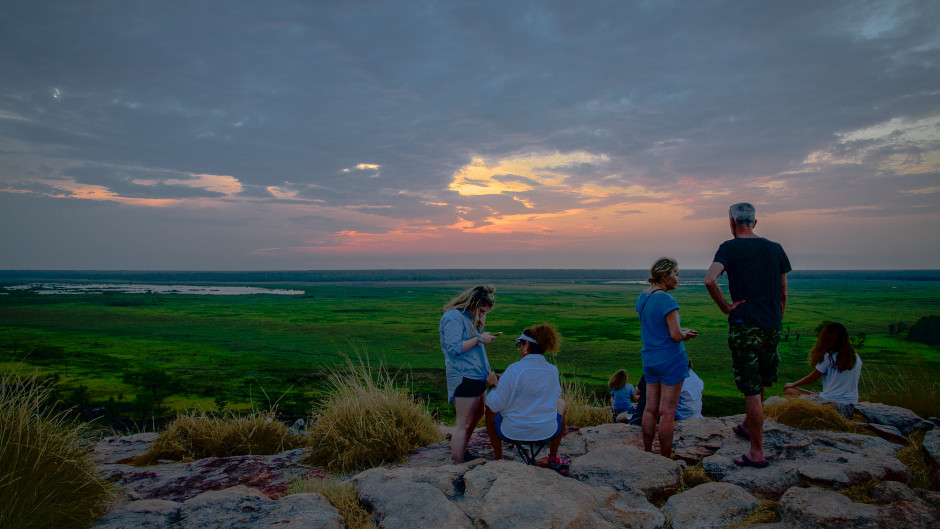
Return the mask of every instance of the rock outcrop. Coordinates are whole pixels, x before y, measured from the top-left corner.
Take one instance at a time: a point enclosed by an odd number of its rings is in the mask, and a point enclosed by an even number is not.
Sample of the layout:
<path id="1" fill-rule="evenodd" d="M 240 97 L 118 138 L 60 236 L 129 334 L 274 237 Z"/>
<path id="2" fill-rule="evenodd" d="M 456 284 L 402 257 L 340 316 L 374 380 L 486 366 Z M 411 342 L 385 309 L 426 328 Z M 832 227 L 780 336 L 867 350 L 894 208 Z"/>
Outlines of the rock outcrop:
<path id="1" fill-rule="evenodd" d="M 117 507 L 95 526 L 96 529 L 169 529 L 173 528 L 200 529 L 230 528 L 235 529 L 269 529 L 274 526 L 283 529 L 342 529 L 345 525 L 342 517 L 323 495 L 314 493 L 293 494 L 276 501 L 250 487 L 241 485 L 217 491 L 205 492 L 183 502 L 167 500 L 136 500 Z"/>
<path id="2" fill-rule="evenodd" d="M 701 485 L 690 490 L 670 497 L 663 508 L 663 512 L 668 518 L 673 529 L 716 529 L 741 522 L 760 506 L 760 501 L 741 487 L 728 483 L 713 482 Z"/>
<path id="3" fill-rule="evenodd" d="M 897 459 L 899 433 L 925 429 L 924 454 L 937 489 L 940 464 L 940 430 L 907 411 L 881 405 L 859 406 L 861 414 L 869 418 L 873 435 L 800 430 L 767 420 L 763 437 L 769 468 L 737 467 L 732 460 L 746 451 L 749 444 L 730 430 L 743 416 L 694 419 L 678 422 L 674 444 L 676 460 L 643 451 L 640 427 L 614 423 L 567 431 L 559 453 L 572 461 L 567 477 L 546 468 L 521 464 L 511 446 L 504 447 L 505 461 L 495 461 L 484 429 L 475 431 L 468 448 L 482 457 L 461 465 L 451 465 L 447 441 L 413 451 L 406 463 L 337 477 L 351 483 L 380 528 L 488 527 L 623 527 L 662 528 L 668 520 L 673 529 L 712 529 L 740 523 L 752 515 L 773 516 L 766 506 L 777 502 L 777 521 L 748 527 L 771 529 L 792 529 L 808 527 L 933 528 L 940 519 L 940 492 L 909 488 L 913 473 Z M 124 489 L 123 499 L 94 529 L 114 529 L 119 527 L 168 528 L 344 527 L 341 514 L 320 494 L 284 495 L 290 478 L 326 477 L 325 471 L 301 466 L 301 449 L 270 456 L 238 456 L 133 468 L 128 459 L 143 453 L 154 439 L 154 434 L 105 439 L 95 447 L 99 469 Z M 711 482 L 691 487 L 682 481 L 688 466 L 700 463 Z M 853 499 L 858 490 L 868 490 L 864 503 Z"/>
<path id="4" fill-rule="evenodd" d="M 629 491 L 619 492 L 609 487 L 595 487 L 561 476 L 554 471 L 511 461 L 492 461 L 478 464 L 467 464 L 436 469 L 382 468 L 365 471 L 352 479 L 363 503 L 372 509 L 379 526 L 386 529 L 435 528 L 508 528 L 583 527 L 606 528 L 631 527 L 657 529 L 665 524 L 665 516 L 641 494 Z"/>

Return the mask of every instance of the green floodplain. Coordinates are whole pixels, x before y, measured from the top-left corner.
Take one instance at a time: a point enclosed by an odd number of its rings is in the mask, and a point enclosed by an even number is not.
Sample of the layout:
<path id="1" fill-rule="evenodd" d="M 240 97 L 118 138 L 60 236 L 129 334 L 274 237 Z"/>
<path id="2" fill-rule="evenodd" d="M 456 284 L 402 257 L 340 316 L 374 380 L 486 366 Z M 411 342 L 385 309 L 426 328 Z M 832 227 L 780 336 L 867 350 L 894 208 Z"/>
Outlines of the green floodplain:
<path id="1" fill-rule="evenodd" d="M 622 367 L 636 383 L 641 372 L 639 323 L 633 307 L 647 273 L 639 270 L 455 270 L 443 271 L 279 272 L 258 273 L 0 272 L 0 364 L 23 375 L 34 374 L 55 384 L 61 403 L 114 428 L 142 429 L 185 409 L 236 411 L 267 408 L 275 403 L 285 422 L 307 415 L 329 389 L 329 373 L 350 359 L 383 365 L 445 421 L 453 421 L 452 407 L 447 402 L 438 326 L 443 304 L 463 289 L 485 283 L 496 285 L 497 303 L 487 320 L 487 331 L 505 333 L 487 348 L 492 367 L 499 372 L 519 357 L 511 340 L 530 324 L 555 323 L 564 340 L 554 361 L 564 376 L 606 401 L 608 377 Z M 936 410 L 940 375 L 940 347 L 909 340 L 907 332 L 921 317 L 940 314 L 940 271 L 920 272 L 793 272 L 789 277 L 789 301 L 782 332 L 780 380 L 767 394 L 782 394 L 782 383 L 799 379 L 811 370 L 806 360 L 818 326 L 825 321 L 842 321 L 854 336 L 864 362 L 862 399 Z M 707 416 L 743 413 L 743 400 L 733 384 L 726 342 L 726 319 L 711 301 L 702 282 L 704 271 L 684 271 L 676 292 L 683 326 L 698 329 L 699 337 L 685 344 L 697 374 L 705 381 L 704 411 Z M 29 282 L 242 286 L 297 290 L 302 294 L 200 295 L 173 293 L 107 293 L 43 294 Z"/>

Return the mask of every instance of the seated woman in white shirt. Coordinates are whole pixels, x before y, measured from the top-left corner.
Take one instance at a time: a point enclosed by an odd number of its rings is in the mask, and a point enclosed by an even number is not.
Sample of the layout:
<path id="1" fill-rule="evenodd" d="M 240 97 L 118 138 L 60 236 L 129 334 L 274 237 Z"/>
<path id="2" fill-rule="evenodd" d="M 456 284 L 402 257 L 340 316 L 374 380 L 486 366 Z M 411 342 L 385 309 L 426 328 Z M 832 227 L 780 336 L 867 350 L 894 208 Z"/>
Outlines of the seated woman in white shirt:
<path id="1" fill-rule="evenodd" d="M 844 325 L 833 321 L 824 327 L 810 353 L 809 364 L 814 367 L 810 374 L 798 381 L 785 384 L 784 389 L 787 396 L 805 397 L 835 404 L 836 409 L 847 418 L 851 418 L 855 406 L 858 402 L 858 383 L 863 362 L 850 343 L 848 332 Z M 822 377 L 823 392 L 818 393 L 798 387 L 811 384 Z"/>
<path id="2" fill-rule="evenodd" d="M 702 418 L 704 381 L 692 370 L 692 361 L 690 360 L 688 365 L 689 369 L 689 374 L 684 380 L 675 413 L 675 420 L 682 420 L 694 418 Z"/>
<path id="3" fill-rule="evenodd" d="M 490 435 L 495 459 L 502 459 L 502 439 L 518 441 L 540 441 L 550 439 L 548 465 L 567 465 L 568 461 L 558 457 L 558 451 L 565 428 L 565 402 L 560 398 L 561 392 L 558 369 L 544 358 L 544 353 L 556 351 L 559 341 L 558 333 L 553 325 L 543 324 L 528 328 L 515 341 L 519 348 L 521 359 L 508 367 L 500 377 L 491 372 L 489 379 L 490 391 L 486 397 L 486 406 L 496 414 L 494 419 L 496 436 Z"/>

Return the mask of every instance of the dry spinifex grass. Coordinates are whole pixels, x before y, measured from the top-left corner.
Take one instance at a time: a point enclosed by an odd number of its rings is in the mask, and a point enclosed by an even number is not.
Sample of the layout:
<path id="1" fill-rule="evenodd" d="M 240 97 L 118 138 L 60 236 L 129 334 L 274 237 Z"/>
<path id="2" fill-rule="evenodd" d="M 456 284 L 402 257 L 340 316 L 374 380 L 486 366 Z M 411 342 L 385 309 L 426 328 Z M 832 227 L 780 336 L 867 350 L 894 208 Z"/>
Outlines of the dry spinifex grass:
<path id="1" fill-rule="evenodd" d="M 780 423 L 795 428 L 810 430 L 824 430 L 838 432 L 846 432 L 870 435 L 872 434 L 861 425 L 846 419 L 837 412 L 833 407 L 813 402 L 807 399 L 787 397 L 784 402 L 776 403 L 766 406 L 764 410 L 765 417 L 771 418 Z"/>
<path id="2" fill-rule="evenodd" d="M 90 526 L 105 513 L 113 491 L 112 485 L 97 475 L 90 453 L 86 427 L 63 412 L 56 412 L 49 404 L 50 387 L 38 382 L 36 378 L 22 379 L 7 371 L 1 371 L 0 376 L 0 527 L 24 529 L 53 527 L 60 528 L 82 528 Z"/>
<path id="3" fill-rule="evenodd" d="M 611 412 L 610 408 L 587 393 L 583 386 L 574 381 L 563 381 L 561 398 L 566 402 L 566 417 L 568 426 L 587 427 L 611 422 Z"/>
<path id="4" fill-rule="evenodd" d="M 288 494 L 307 493 L 319 493 L 324 495 L 327 499 L 339 512 L 344 517 L 346 529 L 375 529 L 377 525 L 373 523 L 371 514 L 364 508 L 358 500 L 355 489 L 351 483 L 342 483 L 334 479 L 311 479 L 290 481 L 288 488 Z"/>
<path id="5" fill-rule="evenodd" d="M 416 448 L 441 441 L 443 437 L 436 423 L 422 404 L 411 397 L 406 390 L 396 385 L 394 379 L 381 364 L 375 368 L 361 360 L 357 364 L 349 360 L 343 368 L 333 371 L 330 377 L 332 392 L 317 409 L 310 432 L 310 452 L 304 460 L 311 464 L 324 467 L 329 471 L 341 473 L 404 460 L 408 452 Z"/>
<path id="6" fill-rule="evenodd" d="M 171 460 L 194 460 L 209 457 L 223 457 L 241 455 L 275 454 L 291 449 L 305 446 L 307 439 L 293 432 L 284 424 L 276 420 L 269 420 L 269 413 L 258 411 L 245 416 L 238 416 L 232 413 L 221 416 L 210 415 L 203 412 L 192 412 L 177 416 L 160 435 L 148 452 L 134 460 L 134 465 L 146 465 L 153 464 L 162 459 Z"/>

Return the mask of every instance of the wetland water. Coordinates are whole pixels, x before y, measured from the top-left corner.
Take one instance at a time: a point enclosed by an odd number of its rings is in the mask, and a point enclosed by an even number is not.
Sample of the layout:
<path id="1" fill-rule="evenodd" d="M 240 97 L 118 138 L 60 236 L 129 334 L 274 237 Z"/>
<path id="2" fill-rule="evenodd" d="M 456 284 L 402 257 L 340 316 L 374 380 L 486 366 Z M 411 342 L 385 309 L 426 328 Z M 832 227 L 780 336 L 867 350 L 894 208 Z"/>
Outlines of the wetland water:
<path id="1" fill-rule="evenodd" d="M 175 294 L 198 295 L 253 295 L 257 294 L 278 295 L 302 295 L 306 291 L 289 289 L 276 289 L 242 286 L 168 285 L 146 284 L 80 284 L 58 283 L 29 283 L 24 284 L 0 287 L 0 293 L 7 291 L 31 291 L 37 294 L 50 295 L 115 293 L 138 294 Z"/>

